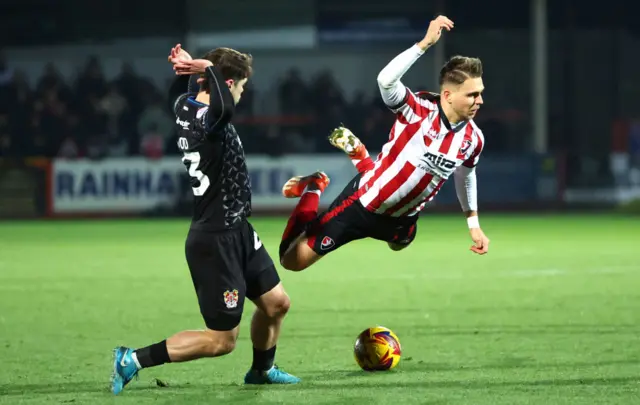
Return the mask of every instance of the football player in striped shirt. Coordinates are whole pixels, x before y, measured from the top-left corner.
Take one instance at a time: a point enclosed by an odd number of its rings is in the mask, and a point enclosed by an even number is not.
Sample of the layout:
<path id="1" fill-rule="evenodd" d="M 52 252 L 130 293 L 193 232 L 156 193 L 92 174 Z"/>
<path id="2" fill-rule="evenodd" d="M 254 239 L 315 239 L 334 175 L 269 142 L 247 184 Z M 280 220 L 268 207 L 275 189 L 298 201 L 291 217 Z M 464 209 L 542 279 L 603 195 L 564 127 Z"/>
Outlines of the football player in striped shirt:
<path id="1" fill-rule="evenodd" d="M 445 16 L 439 16 L 431 22 L 423 39 L 394 58 L 378 75 L 378 85 L 385 104 L 396 116 L 396 121 L 390 132 L 390 137 L 374 163 L 364 146 L 352 132 L 343 127 L 338 128 L 330 135 L 330 142 L 350 155 L 358 173 L 324 213 L 317 215 L 320 195 L 329 184 L 329 177 L 322 172 L 292 178 L 283 186 L 284 197 L 300 199 L 285 228 L 280 247 L 280 263 L 289 270 L 300 271 L 314 263 L 326 254 L 353 240 L 371 238 L 386 241 L 392 250 L 402 250 L 416 238 L 418 214 L 436 195 L 446 180 L 453 175 L 459 200 L 466 215 L 471 238 L 475 244 L 470 249 L 477 254 L 488 253 L 489 240 L 480 228 L 477 210 L 477 193 L 475 169 L 484 145 L 484 136 L 473 120 L 483 101 L 482 63 L 478 58 L 454 56 L 440 70 L 440 93 L 412 92 L 401 81 L 402 77 L 424 52 L 438 41 L 443 29 L 450 31 L 455 24 Z"/>

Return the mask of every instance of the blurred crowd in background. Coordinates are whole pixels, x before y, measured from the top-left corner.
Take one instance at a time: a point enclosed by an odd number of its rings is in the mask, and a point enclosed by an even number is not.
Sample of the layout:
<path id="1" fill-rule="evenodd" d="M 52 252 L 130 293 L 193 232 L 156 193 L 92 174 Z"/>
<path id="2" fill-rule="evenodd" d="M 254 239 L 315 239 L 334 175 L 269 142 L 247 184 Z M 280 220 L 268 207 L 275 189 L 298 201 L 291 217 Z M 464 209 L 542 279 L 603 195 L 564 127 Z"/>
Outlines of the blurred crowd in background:
<path id="1" fill-rule="evenodd" d="M 23 71 L 8 68 L 5 59 L 0 57 L 0 156 L 33 156 L 75 158 L 83 157 L 94 158 L 140 155 L 151 157 L 176 154 L 176 128 L 167 97 L 169 82 L 161 89 L 129 64 L 123 64 L 119 75 L 112 80 L 106 80 L 98 57 L 89 58 L 73 80 L 66 80 L 57 72 L 54 62 L 43 66 L 42 74 L 33 87 Z M 387 139 L 394 117 L 382 103 L 376 89 L 363 89 L 348 100 L 332 72 L 323 71 L 310 80 L 304 81 L 298 69 L 287 69 L 276 86 L 277 94 L 257 95 L 250 81 L 237 108 L 234 121 L 248 153 L 264 153 L 275 155 L 293 153 L 324 153 L 332 150 L 326 139 L 331 130 L 341 124 L 347 125 L 374 150 L 378 150 Z M 253 113 L 257 97 L 271 97 L 270 102 L 279 103 L 278 114 L 265 116 Z M 492 129 L 492 149 L 499 148 L 500 126 L 494 123 Z"/>

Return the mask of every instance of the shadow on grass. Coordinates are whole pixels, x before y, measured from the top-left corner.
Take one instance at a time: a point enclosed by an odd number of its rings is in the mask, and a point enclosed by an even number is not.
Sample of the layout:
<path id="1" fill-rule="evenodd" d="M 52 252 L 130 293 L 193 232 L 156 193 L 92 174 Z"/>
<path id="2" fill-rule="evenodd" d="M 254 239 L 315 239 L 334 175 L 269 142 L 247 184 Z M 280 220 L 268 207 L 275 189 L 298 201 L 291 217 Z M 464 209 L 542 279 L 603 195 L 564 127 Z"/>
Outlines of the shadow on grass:
<path id="1" fill-rule="evenodd" d="M 551 324 L 547 325 L 486 325 L 470 326 L 414 325 L 406 327 L 399 336 L 418 336 L 422 337 L 431 336 L 466 336 L 521 335 L 531 336 L 540 335 L 608 335 L 631 334 L 640 334 L 640 325 L 596 325 L 580 324 L 566 325 Z M 331 336 L 326 336 L 325 330 L 308 330 L 289 331 L 284 337 L 288 340 L 302 340 L 323 338 L 334 339 L 351 338 L 353 334 L 349 332 L 341 333 L 332 332 Z M 242 335 L 239 340 L 247 340 L 250 338 Z"/>
<path id="2" fill-rule="evenodd" d="M 133 396 L 156 396 L 163 392 L 184 395 L 201 395 L 227 393 L 233 395 L 234 399 L 255 397 L 264 391 L 275 391 L 290 390 L 294 392 L 347 390 L 358 389 L 370 390 L 400 388 L 415 388 L 430 389 L 445 388 L 468 389 L 482 389 L 508 387 L 534 387 L 541 386 L 556 387 L 579 386 L 616 386 L 640 382 L 640 377 L 565 378 L 553 379 L 496 381 L 487 379 L 459 379 L 432 381 L 427 379 L 402 381 L 385 381 L 374 377 L 374 381 L 366 382 L 367 378 L 377 374 L 349 371 L 320 372 L 315 379 L 308 378 L 299 384 L 290 386 L 246 386 L 239 384 L 191 383 L 161 387 L 149 384 L 128 387 L 122 395 Z M 91 393 L 111 395 L 107 386 L 90 381 L 79 382 L 28 384 L 10 384 L 0 385 L 0 396 L 10 396 Z M 356 377 L 351 382 L 348 377 Z"/>
<path id="3" fill-rule="evenodd" d="M 508 358 L 503 361 L 483 364 L 473 364 L 473 365 L 445 363 L 433 363 L 425 362 L 420 360 L 402 361 L 399 370 L 403 372 L 424 372 L 457 371 L 507 370 L 520 369 L 526 369 L 537 370 L 558 368 L 578 370 L 584 368 L 588 368 L 618 365 L 640 365 L 640 359 L 632 359 L 601 361 L 583 362 L 536 362 L 535 359 L 527 358 Z"/>

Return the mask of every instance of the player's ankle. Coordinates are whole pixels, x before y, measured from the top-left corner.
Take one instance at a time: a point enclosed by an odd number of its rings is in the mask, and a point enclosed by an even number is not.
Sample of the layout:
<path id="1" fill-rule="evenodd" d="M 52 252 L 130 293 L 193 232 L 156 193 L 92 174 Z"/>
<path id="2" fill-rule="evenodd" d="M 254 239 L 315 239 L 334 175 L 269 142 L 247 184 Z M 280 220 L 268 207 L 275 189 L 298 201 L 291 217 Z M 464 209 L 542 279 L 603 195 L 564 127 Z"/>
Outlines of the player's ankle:
<path id="1" fill-rule="evenodd" d="M 253 347 L 253 362 L 251 368 L 252 371 L 264 373 L 268 371 L 273 367 L 274 363 L 276 350 L 276 345 L 271 348 L 266 350 L 260 350 Z"/>
<path id="2" fill-rule="evenodd" d="M 363 144 L 359 144 L 353 151 L 353 152 L 349 154 L 350 158 L 355 159 L 362 160 L 368 157 L 368 153 L 366 148 Z"/>
<path id="3" fill-rule="evenodd" d="M 307 185 L 303 191 L 303 195 L 307 193 L 314 193 L 318 195 L 321 195 L 323 191 L 320 186 L 320 185 L 315 182 L 312 182 Z"/>
<path id="4" fill-rule="evenodd" d="M 172 362 L 171 361 L 167 347 L 166 340 L 162 341 L 140 349 L 134 351 L 133 356 L 135 359 L 138 369 L 153 367 Z"/>

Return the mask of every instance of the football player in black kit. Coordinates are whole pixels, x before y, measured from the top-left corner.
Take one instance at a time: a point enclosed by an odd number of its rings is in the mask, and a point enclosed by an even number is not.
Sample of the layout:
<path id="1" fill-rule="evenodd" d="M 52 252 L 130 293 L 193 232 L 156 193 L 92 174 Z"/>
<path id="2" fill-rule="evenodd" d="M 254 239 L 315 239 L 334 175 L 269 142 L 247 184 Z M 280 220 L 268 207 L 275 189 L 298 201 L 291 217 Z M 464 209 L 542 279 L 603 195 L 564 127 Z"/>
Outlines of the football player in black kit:
<path id="1" fill-rule="evenodd" d="M 172 362 L 184 362 L 206 357 L 222 356 L 234 350 L 246 297 L 256 305 L 251 324 L 251 338 L 253 345 L 253 363 L 244 380 L 246 384 L 285 384 L 298 383 L 299 379 L 274 366 L 276 347 L 282 321 L 291 305 L 271 258 L 248 220 L 251 212 L 251 195 L 250 182 L 241 141 L 234 127 L 230 122 L 245 85 L 252 72 L 252 56 L 227 48 L 218 48 L 209 52 L 201 59 L 194 59 L 178 45 L 172 49 L 168 59 L 172 63 L 177 76 L 169 92 L 179 132 L 178 148 L 183 152 L 182 160 L 189 174 L 194 197 L 193 217 L 186 241 L 186 257 L 206 330 L 180 332 L 158 343 L 138 349 L 115 347 L 111 389 L 117 395 L 142 369 Z M 191 75 L 198 75 L 199 91 L 190 92 Z"/>

